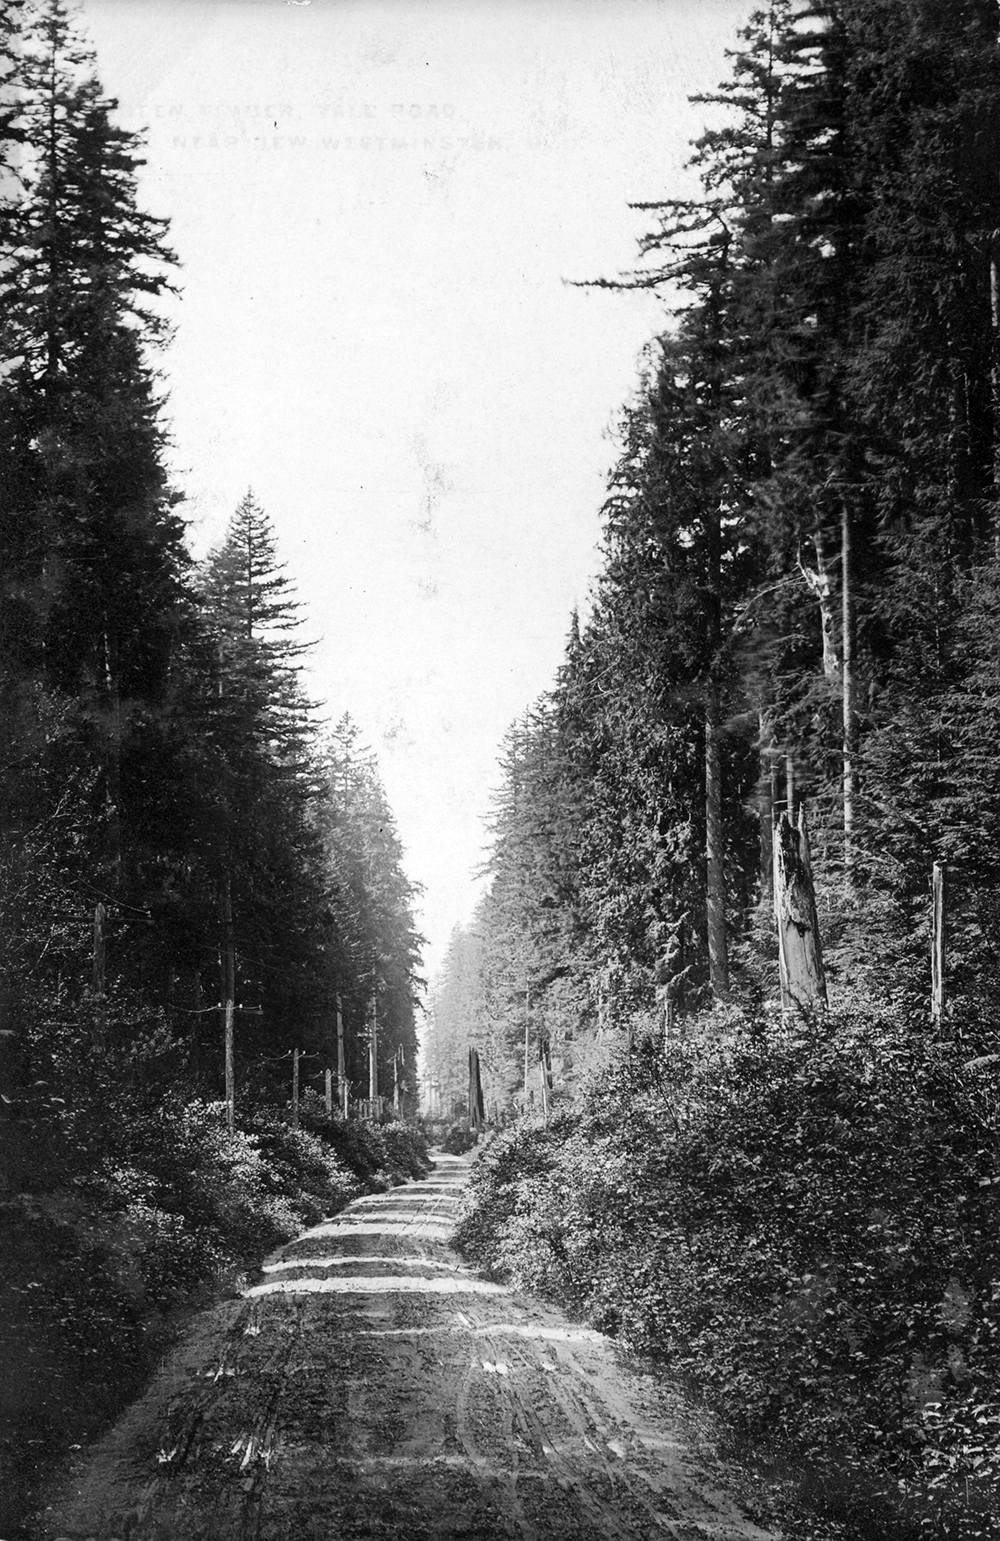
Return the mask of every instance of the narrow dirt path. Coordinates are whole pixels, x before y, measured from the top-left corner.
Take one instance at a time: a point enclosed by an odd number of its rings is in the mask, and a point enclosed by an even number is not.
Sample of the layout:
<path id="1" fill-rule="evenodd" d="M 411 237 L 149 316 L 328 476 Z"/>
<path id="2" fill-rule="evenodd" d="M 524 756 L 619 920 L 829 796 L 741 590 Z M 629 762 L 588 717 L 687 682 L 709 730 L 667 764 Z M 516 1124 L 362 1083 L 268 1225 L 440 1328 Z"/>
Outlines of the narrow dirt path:
<path id="1" fill-rule="evenodd" d="M 607 1341 L 549 1309 L 472 1275 L 447 1244 L 467 1162 L 440 1155 L 429 1178 L 356 1203 L 275 1253 L 245 1296 L 206 1313 L 145 1394 L 94 1452 L 47 1517 L 46 1537 L 78 1541 L 312 1541 L 375 1537 L 412 1541 L 511 1538 L 553 1541 L 707 1541 L 773 1541 L 774 1534 L 751 1523 L 687 1448 L 669 1400 L 618 1366 Z"/>

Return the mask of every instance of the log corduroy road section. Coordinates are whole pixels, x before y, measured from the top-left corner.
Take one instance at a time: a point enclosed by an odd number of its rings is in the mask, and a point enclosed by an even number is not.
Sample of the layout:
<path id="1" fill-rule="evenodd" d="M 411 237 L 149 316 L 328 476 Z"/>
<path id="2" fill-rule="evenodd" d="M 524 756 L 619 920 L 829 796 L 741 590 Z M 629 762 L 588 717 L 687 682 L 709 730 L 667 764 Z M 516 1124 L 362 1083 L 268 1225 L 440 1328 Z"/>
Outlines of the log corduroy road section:
<path id="1" fill-rule="evenodd" d="M 753 1523 L 691 1446 L 672 1395 L 619 1364 L 608 1341 L 553 1309 L 473 1274 L 448 1244 L 469 1164 L 439 1154 L 428 1178 L 358 1202 L 273 1253 L 243 1294 L 204 1313 L 143 1396 L 87 1458 L 46 1516 L 46 1541 L 308 1541 L 312 1538 L 550 1538 L 554 1541 L 635 1541 L 662 1536 L 685 1541 L 767 1541 L 776 1534 Z"/>

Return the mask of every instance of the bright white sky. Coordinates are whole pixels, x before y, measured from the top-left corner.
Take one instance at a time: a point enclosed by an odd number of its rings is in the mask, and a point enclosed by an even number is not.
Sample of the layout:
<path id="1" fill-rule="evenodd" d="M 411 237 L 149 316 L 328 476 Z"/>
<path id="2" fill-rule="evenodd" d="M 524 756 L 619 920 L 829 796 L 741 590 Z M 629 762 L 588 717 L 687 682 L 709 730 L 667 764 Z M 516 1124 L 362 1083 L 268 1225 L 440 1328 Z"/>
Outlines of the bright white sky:
<path id="1" fill-rule="evenodd" d="M 176 338 L 164 360 L 177 480 L 187 493 L 192 546 L 199 555 L 214 542 L 249 485 L 269 512 L 318 645 L 314 687 L 332 719 L 349 710 L 378 756 L 414 880 L 422 884 L 427 969 L 439 967 L 451 928 L 471 915 L 500 740 L 508 724 L 553 681 L 574 604 L 583 604 L 598 563 L 599 510 L 615 450 L 611 430 L 637 379 L 639 351 L 662 324 L 663 310 L 650 294 L 576 290 L 563 280 L 614 275 L 630 267 L 648 218 L 625 205 L 692 189 L 683 161 L 706 112 L 686 99 L 722 80 L 747 0 L 83 0 L 104 86 L 119 98 L 125 126 L 149 129 L 143 205 L 171 220 L 171 240 L 182 261 Z"/>

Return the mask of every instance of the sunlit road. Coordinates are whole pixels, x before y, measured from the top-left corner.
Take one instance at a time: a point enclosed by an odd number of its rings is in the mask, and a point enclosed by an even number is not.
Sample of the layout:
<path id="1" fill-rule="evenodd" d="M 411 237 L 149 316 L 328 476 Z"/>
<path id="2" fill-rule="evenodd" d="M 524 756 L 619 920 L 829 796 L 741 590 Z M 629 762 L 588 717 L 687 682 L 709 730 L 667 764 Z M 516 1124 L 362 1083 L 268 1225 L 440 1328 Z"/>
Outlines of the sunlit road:
<path id="1" fill-rule="evenodd" d="M 275 1253 L 245 1295 L 205 1314 L 141 1400 L 94 1452 L 47 1518 L 46 1536 L 98 1541 L 334 1541 L 338 1538 L 552 1538 L 556 1541 L 638 1541 L 653 1537 L 747 1541 L 772 1535 L 750 1523 L 687 1448 L 669 1398 L 619 1367 L 606 1341 L 554 1311 L 474 1276 L 447 1245 L 467 1162 L 440 1155 L 429 1178 L 356 1203 Z"/>

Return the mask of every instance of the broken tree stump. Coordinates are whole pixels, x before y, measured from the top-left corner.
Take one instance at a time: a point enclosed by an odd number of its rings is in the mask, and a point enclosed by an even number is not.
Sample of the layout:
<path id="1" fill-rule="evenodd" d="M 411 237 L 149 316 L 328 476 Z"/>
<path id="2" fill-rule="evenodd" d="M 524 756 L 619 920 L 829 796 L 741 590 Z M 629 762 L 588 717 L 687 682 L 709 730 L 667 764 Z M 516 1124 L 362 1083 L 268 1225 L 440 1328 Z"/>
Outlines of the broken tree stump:
<path id="1" fill-rule="evenodd" d="M 783 1010 L 808 1015 L 827 1009 L 828 1001 L 804 809 L 800 809 L 797 825 L 783 812 L 775 828 L 774 857 L 774 896 Z"/>

